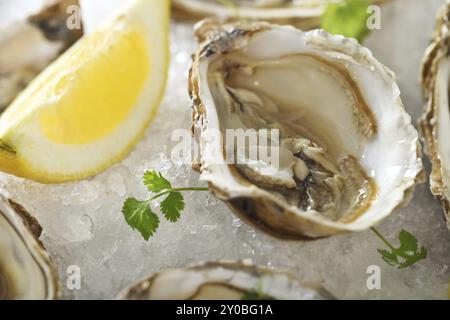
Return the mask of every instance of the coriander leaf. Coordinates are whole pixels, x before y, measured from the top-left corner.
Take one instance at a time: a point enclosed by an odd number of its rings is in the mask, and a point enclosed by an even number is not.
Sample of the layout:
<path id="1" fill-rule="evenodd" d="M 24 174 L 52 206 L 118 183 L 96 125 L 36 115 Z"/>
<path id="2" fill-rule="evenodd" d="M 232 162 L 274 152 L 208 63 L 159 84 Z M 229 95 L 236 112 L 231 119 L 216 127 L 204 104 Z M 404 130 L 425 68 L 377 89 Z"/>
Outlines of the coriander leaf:
<path id="1" fill-rule="evenodd" d="M 245 292 L 241 298 L 241 300 L 276 300 L 276 299 L 264 293 L 263 284 L 263 280 L 259 279 L 255 289 L 251 290 Z"/>
<path id="2" fill-rule="evenodd" d="M 401 230 L 399 234 L 400 247 L 399 250 L 406 253 L 410 253 L 414 254 L 417 250 L 418 246 L 418 242 L 417 240 L 412 234 L 405 230 Z"/>
<path id="3" fill-rule="evenodd" d="M 383 249 L 379 249 L 377 250 L 381 255 L 383 260 L 387 263 L 392 266 L 395 266 L 399 264 L 399 263 L 397 259 L 397 255 L 387 250 Z"/>
<path id="4" fill-rule="evenodd" d="M 403 261 L 399 263 L 399 269 L 408 267 L 412 265 L 421 260 L 426 259 L 427 255 L 427 251 L 423 246 L 420 251 L 418 251 L 411 255 L 401 255 Z"/>
<path id="5" fill-rule="evenodd" d="M 427 250 L 422 246 L 419 252 L 418 247 L 418 241 L 412 234 L 405 230 L 401 230 L 398 237 L 400 242 L 400 247 L 395 251 L 401 257 L 401 261 L 398 268 L 404 268 L 414 264 L 418 261 L 427 258 Z"/>
<path id="6" fill-rule="evenodd" d="M 150 192 L 152 192 L 156 193 L 162 191 L 162 190 L 171 189 L 171 184 L 168 180 L 163 177 L 161 173 L 152 170 L 144 173 L 143 178 L 144 185 L 145 185 Z"/>
<path id="7" fill-rule="evenodd" d="M 253 290 L 245 292 L 242 296 L 241 299 L 242 300 L 261 300 L 260 297 L 259 293 Z"/>
<path id="8" fill-rule="evenodd" d="M 405 268 L 411 266 L 417 262 L 421 260 L 426 259 L 427 255 L 427 251 L 425 247 L 421 247 L 418 251 L 418 241 L 412 234 L 405 230 L 400 231 L 398 236 L 400 243 L 400 247 L 396 248 L 385 238 L 383 236 L 377 229 L 372 227 L 372 231 L 389 247 L 389 250 L 383 249 L 378 249 L 378 251 L 381 255 L 383 260 L 392 266 L 396 266 L 398 269 Z"/>
<path id="9" fill-rule="evenodd" d="M 187 187 L 173 188 L 170 182 L 162 176 L 162 174 L 153 170 L 151 170 L 144 173 L 143 178 L 143 182 L 150 192 L 155 193 L 143 201 L 133 198 L 129 198 L 125 200 L 122 210 L 127 223 L 134 229 L 139 231 L 146 241 L 155 233 L 160 221 L 155 212 L 150 207 L 153 201 L 161 197 L 167 197 L 160 203 L 160 208 L 166 219 L 172 222 L 176 222 L 180 216 L 185 207 L 184 200 L 181 191 L 209 191 L 208 187 Z"/>
<path id="10" fill-rule="evenodd" d="M 140 201 L 134 198 L 128 198 L 124 203 L 122 211 L 125 217 L 126 221 L 133 229 L 137 229 L 141 234 L 146 241 L 148 241 L 149 237 L 153 235 L 159 225 L 159 219 L 157 215 L 151 210 L 146 201 Z"/>
<path id="11" fill-rule="evenodd" d="M 367 21 L 369 17 L 369 14 L 367 10 L 369 4 L 368 0 L 347 0 L 339 3 L 332 3 L 328 4 L 321 18 L 321 28 L 333 34 L 340 34 L 347 37 L 355 38 L 360 42 L 371 32 L 367 26 Z"/>
<path id="12" fill-rule="evenodd" d="M 172 192 L 168 195 L 166 199 L 161 202 L 160 208 L 166 219 L 172 222 L 176 222 L 179 218 L 181 213 L 184 209 L 185 205 L 183 197 L 181 193 L 176 191 L 177 192 Z"/>

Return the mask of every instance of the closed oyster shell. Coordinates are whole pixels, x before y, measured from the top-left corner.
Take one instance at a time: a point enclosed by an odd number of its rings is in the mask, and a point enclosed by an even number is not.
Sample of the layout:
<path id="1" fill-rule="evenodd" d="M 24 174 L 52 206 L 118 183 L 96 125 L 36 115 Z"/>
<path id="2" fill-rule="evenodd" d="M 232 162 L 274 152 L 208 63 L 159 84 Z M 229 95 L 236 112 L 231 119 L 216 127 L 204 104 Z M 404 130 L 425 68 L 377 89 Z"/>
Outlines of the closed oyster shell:
<path id="1" fill-rule="evenodd" d="M 332 295 L 321 286 L 307 285 L 301 283 L 289 274 L 253 265 L 250 261 L 237 262 L 229 261 L 211 262 L 179 269 L 170 269 L 153 274 L 148 278 L 125 290 L 118 298 L 131 300 L 241 300 L 246 294 L 253 293 L 261 300 L 270 299 L 311 300 L 333 299 Z"/>
<path id="2" fill-rule="evenodd" d="M 450 41 L 449 31 L 450 23 L 450 3 L 448 2 L 439 9 L 436 26 L 432 42 L 425 52 L 420 75 L 423 89 L 423 93 L 426 103 L 426 111 L 419 121 L 422 135 L 425 145 L 425 150 L 429 157 L 432 165 L 432 170 L 430 176 L 430 188 L 434 196 L 442 202 L 444 214 L 450 229 L 449 219 L 450 215 L 450 194 L 449 190 L 450 176 L 450 144 L 448 139 L 450 132 L 449 93 L 450 59 L 449 55 Z"/>
<path id="3" fill-rule="evenodd" d="M 417 133 L 401 102 L 400 93 L 392 72 L 373 57 L 372 53 L 354 40 L 329 34 L 321 30 L 303 32 L 290 26 L 282 26 L 263 23 L 225 25 L 215 28 L 206 22 L 199 26 L 198 37 L 203 41 L 194 57 L 190 75 L 190 92 L 193 108 L 193 135 L 201 150 L 193 168 L 201 171 L 201 180 L 206 181 L 215 195 L 226 202 L 232 210 L 245 220 L 277 237 L 293 239 L 329 236 L 345 232 L 366 230 L 392 213 L 397 207 L 408 203 L 415 183 L 423 180 L 420 146 Z M 261 129 L 280 128 L 281 141 L 291 154 L 286 165 L 278 170 L 274 179 L 258 173 L 258 167 L 244 167 L 228 162 L 225 142 L 211 141 L 210 133 L 215 130 L 225 134 L 226 129 L 246 128 Z M 305 173 L 304 166 L 300 164 L 298 175 L 294 164 L 302 159 L 309 171 L 309 178 L 302 182 Z"/>

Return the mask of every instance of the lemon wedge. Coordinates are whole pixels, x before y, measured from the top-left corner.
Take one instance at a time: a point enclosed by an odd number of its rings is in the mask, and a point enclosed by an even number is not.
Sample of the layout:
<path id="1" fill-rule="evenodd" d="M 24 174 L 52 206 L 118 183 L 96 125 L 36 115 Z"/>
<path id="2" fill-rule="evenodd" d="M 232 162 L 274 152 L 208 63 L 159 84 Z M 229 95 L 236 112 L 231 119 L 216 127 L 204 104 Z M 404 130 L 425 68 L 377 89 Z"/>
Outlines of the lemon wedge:
<path id="1" fill-rule="evenodd" d="M 55 183 L 84 178 L 94 175 L 122 159 L 140 138 L 156 113 L 165 89 L 169 57 L 169 0 L 132 0 L 125 11 L 83 38 L 42 72 L 20 95 L 0 118 L 0 170 L 22 177 L 46 183 Z"/>

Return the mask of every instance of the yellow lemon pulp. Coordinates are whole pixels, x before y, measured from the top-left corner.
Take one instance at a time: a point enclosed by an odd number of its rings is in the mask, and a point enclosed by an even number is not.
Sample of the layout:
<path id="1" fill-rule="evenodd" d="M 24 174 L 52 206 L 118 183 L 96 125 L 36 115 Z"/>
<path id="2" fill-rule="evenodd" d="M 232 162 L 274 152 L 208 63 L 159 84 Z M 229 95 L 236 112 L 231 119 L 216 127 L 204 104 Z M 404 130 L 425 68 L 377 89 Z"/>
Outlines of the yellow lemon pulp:
<path id="1" fill-rule="evenodd" d="M 41 80 L 42 85 L 35 87 L 16 109 L 5 113 L 4 120 L 10 123 L 17 123 L 26 116 L 30 106 L 36 101 L 45 101 L 45 105 L 40 106 L 39 117 L 41 128 L 48 139 L 56 143 L 69 144 L 78 144 L 89 143 L 105 136 L 118 126 L 133 108 L 149 74 L 149 56 L 146 40 L 141 33 L 133 30 L 128 30 L 108 35 L 105 31 L 97 32 L 87 38 L 83 46 L 74 48 L 70 55 L 61 57 L 58 67 Z"/>
<path id="2" fill-rule="evenodd" d="M 11 105 L 0 118 L 0 170 L 23 177 L 47 183 L 61 182 L 88 177 L 101 171 L 124 157 L 142 135 L 154 116 L 163 94 L 166 82 L 168 65 L 168 37 L 170 0 L 132 0 L 128 8 L 109 23 L 83 38 L 42 72 Z"/>
<path id="3" fill-rule="evenodd" d="M 125 118 L 134 106 L 149 74 L 149 65 L 146 39 L 140 33 L 133 31 L 126 31 L 117 35 L 112 39 L 100 33 L 90 37 L 87 44 L 77 50 L 69 57 L 65 57 L 64 66 L 69 66 L 70 71 L 59 78 L 53 90 L 49 92 L 47 100 L 53 102 L 41 110 L 39 117 L 39 121 L 43 132 L 48 139 L 56 143 L 67 144 L 85 144 L 102 138 L 114 130 Z M 96 54 L 95 63 L 91 62 L 85 65 L 77 65 L 77 61 L 84 60 L 79 56 L 92 56 Z"/>

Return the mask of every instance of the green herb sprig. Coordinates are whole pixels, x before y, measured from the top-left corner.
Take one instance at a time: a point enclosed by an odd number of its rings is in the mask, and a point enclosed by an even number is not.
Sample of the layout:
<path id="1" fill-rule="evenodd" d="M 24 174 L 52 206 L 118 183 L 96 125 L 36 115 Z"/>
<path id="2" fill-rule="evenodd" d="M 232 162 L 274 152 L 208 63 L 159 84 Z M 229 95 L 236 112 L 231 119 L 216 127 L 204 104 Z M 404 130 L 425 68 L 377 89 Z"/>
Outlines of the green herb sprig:
<path id="1" fill-rule="evenodd" d="M 391 266 L 395 266 L 399 269 L 405 268 L 411 266 L 417 262 L 421 260 L 426 259 L 427 255 L 427 250 L 423 246 L 419 249 L 418 245 L 418 241 L 412 234 L 405 230 L 400 230 L 398 237 L 400 244 L 400 246 L 396 248 L 375 228 L 373 226 L 371 229 L 386 245 L 390 249 L 380 249 L 376 250 L 381 254 L 382 259 Z"/>
<path id="2" fill-rule="evenodd" d="M 146 241 L 155 233 L 160 224 L 160 220 L 157 214 L 151 208 L 152 201 L 164 196 L 166 197 L 160 204 L 160 210 L 165 218 L 169 221 L 175 223 L 180 218 L 181 214 L 185 207 L 185 204 L 182 192 L 187 191 L 210 191 L 205 187 L 186 187 L 176 188 L 172 187 L 171 183 L 158 172 L 152 170 L 144 173 L 143 178 L 143 183 L 153 195 L 145 200 L 139 200 L 135 198 L 129 198 L 125 200 L 122 210 L 126 221 L 132 228 L 138 230 Z M 401 230 L 398 236 L 400 244 L 396 249 L 376 228 L 372 227 L 371 229 L 389 249 L 377 249 L 385 262 L 400 269 L 408 267 L 427 257 L 427 249 L 422 246 L 419 250 L 418 241 L 412 234 L 405 230 Z M 260 285 L 256 290 L 250 291 L 243 295 L 243 299 L 248 300 L 253 300 L 259 298 L 269 299 L 265 296 L 261 296 L 262 288 Z"/>
<path id="3" fill-rule="evenodd" d="M 276 299 L 272 297 L 265 294 L 264 292 L 262 279 L 259 279 L 255 289 L 254 289 L 247 291 L 242 295 L 241 300 L 276 300 Z"/>
<path id="4" fill-rule="evenodd" d="M 370 32 L 370 31 L 367 25 L 367 21 L 369 17 L 368 8 L 369 4 L 369 0 L 346 0 L 341 2 L 328 4 L 321 18 L 321 28 L 333 34 L 339 34 L 348 37 L 354 38 L 361 42 Z"/>
<path id="5" fill-rule="evenodd" d="M 135 198 L 129 198 L 125 200 L 122 210 L 126 221 L 132 228 L 138 230 L 146 241 L 153 235 L 159 226 L 160 222 L 158 215 L 151 209 L 151 202 L 163 196 L 167 196 L 160 204 L 160 210 L 165 218 L 169 221 L 174 223 L 180 218 L 181 214 L 185 207 L 184 199 L 181 192 L 186 191 L 208 191 L 208 188 L 192 187 L 174 188 L 168 180 L 163 177 L 161 173 L 152 170 L 144 173 L 143 178 L 143 183 L 154 195 L 145 200 L 139 200 Z"/>

